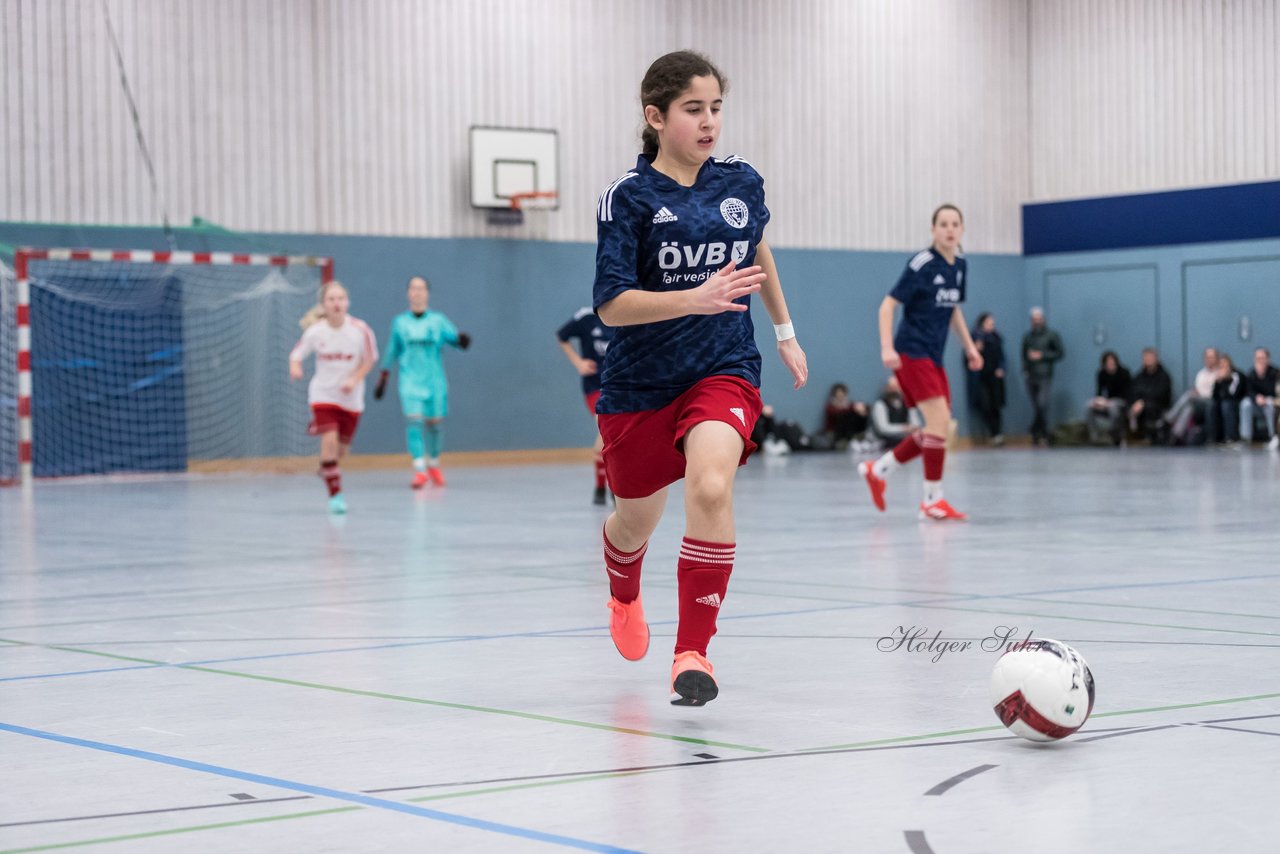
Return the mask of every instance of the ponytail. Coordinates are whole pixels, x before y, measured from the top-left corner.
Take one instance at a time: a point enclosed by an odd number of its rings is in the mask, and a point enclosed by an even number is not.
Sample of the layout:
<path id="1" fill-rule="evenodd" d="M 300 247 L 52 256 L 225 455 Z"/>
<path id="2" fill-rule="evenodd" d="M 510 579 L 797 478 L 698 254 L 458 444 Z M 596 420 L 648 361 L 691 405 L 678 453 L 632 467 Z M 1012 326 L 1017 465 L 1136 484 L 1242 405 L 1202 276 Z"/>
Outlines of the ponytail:
<path id="1" fill-rule="evenodd" d="M 659 151 L 659 139 L 656 129 L 646 123 L 641 133 L 642 154 L 647 160 L 651 161 L 656 158 Z"/>
<path id="2" fill-rule="evenodd" d="M 345 289 L 338 280 L 331 280 L 322 284 L 317 297 L 317 301 L 299 320 L 299 325 L 304 331 L 324 318 L 325 314 L 323 304 L 327 291 L 334 286 Z"/>
<path id="3" fill-rule="evenodd" d="M 324 318 L 324 310 L 321 305 L 317 304 L 309 309 L 299 320 L 299 325 L 303 332 Z"/>

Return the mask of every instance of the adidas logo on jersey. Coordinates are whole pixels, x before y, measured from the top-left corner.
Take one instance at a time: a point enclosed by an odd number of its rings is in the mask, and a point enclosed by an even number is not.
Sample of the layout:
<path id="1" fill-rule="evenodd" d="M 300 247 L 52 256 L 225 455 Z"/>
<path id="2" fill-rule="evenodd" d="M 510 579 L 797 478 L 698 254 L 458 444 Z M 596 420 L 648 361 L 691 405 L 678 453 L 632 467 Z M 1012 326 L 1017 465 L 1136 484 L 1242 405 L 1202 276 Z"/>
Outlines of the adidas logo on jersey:
<path id="1" fill-rule="evenodd" d="M 678 217 L 664 206 L 652 217 L 652 223 L 657 224 L 678 221 Z"/>
<path id="2" fill-rule="evenodd" d="M 933 281 L 933 284 L 937 285 L 941 285 L 946 284 L 945 278 L 940 274 L 938 274 Z"/>
<path id="3" fill-rule="evenodd" d="M 717 609 L 721 606 L 722 599 L 718 593 L 712 593 L 706 596 L 700 597 L 695 600 L 698 603 L 710 606 Z"/>
<path id="4" fill-rule="evenodd" d="M 730 412 L 738 418 L 745 428 L 745 422 L 744 409 L 735 407 L 734 408 L 730 408 Z"/>

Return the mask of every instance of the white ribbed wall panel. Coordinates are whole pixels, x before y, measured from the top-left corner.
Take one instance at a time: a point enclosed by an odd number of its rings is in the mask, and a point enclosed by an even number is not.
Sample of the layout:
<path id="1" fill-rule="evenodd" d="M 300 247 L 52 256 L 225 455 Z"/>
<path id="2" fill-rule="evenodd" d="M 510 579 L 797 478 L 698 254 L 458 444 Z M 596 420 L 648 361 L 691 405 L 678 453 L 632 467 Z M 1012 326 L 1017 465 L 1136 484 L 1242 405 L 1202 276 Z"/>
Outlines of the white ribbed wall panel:
<path id="1" fill-rule="evenodd" d="M 1280 8 L 1278 0 L 1030 0 L 1030 55 L 1032 199 L 1041 200 L 1273 179 L 1280 177 Z"/>
<path id="2" fill-rule="evenodd" d="M 769 203 L 774 216 L 768 236 L 776 245 L 900 249 L 928 245 L 931 211 L 943 201 L 958 204 L 966 215 L 966 247 L 972 250 L 1017 252 L 1020 248 L 1020 204 L 1025 195 L 1029 171 L 1026 153 L 1025 3 L 1006 0 L 810 0 L 786 4 L 770 0 L 711 0 L 675 4 L 679 40 L 703 46 L 731 79 L 720 152 L 742 154 L 765 175 Z"/>
<path id="3" fill-rule="evenodd" d="M 909 249 L 927 240 L 927 214 L 942 199 L 965 208 L 972 250 L 1017 251 L 1020 203 L 1027 200 L 1272 178 L 1280 174 L 1280 15 L 1276 0 L 712 0 L 640 4 L 620 0 L 108 0 L 154 160 L 164 205 L 177 225 L 198 214 L 235 229 L 443 236 L 501 235 L 591 241 L 595 195 L 635 157 L 639 80 L 650 59 L 667 50 L 691 45 L 709 53 L 732 79 L 721 153 L 742 153 L 765 174 L 775 218 L 769 237 L 778 246 Z M 98 0 L 0 0 L 0 220 L 154 224 L 161 218 L 140 159 Z M 556 128 L 561 136 L 561 211 L 533 216 L 523 229 L 495 229 L 467 205 L 467 129 L 472 123 Z"/>
<path id="4" fill-rule="evenodd" d="M 639 111 L 635 96 L 647 61 L 666 48 L 664 25 L 639 4 L 590 0 L 477 0 L 467 3 L 384 0 L 373 6 L 361 0 L 322 0 L 317 5 L 317 100 L 323 110 L 316 147 L 322 201 L 316 230 L 429 235 L 513 235 L 564 240 L 593 240 L 596 194 L 630 165 L 638 146 Z M 518 229 L 486 227 L 483 214 L 469 208 L 468 129 L 472 125 L 553 128 L 560 134 L 560 211 L 528 214 L 528 225 Z"/>
<path id="5" fill-rule="evenodd" d="M 498 234 L 566 240 L 592 240 L 595 194 L 634 161 L 640 117 L 636 94 L 646 65 L 663 51 L 691 45 L 712 54 L 734 81 L 721 153 L 744 153 L 766 174 L 777 219 L 769 237 L 778 245 L 908 249 L 926 240 L 928 210 L 945 198 L 963 205 L 968 213 L 972 249 L 1017 250 L 1017 204 L 1025 194 L 1025 101 L 1024 8 L 1022 0 L 814 0 L 636 4 L 619 0 L 273 0 L 107 0 L 156 167 L 164 206 L 178 225 L 198 214 L 234 229 L 451 236 Z M 0 0 L 5 73 L 1 219 L 148 224 L 160 219 L 135 142 L 99 0 Z M 472 123 L 556 128 L 561 136 L 561 211 L 531 216 L 520 230 L 491 228 L 467 203 L 467 129 Z"/>

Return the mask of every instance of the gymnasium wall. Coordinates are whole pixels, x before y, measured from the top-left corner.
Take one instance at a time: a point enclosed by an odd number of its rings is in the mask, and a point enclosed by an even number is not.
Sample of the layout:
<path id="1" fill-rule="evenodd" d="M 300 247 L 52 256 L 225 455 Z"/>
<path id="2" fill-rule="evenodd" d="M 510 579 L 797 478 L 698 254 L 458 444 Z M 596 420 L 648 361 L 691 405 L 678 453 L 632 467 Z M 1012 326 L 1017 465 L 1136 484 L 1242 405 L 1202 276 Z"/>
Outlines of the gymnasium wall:
<path id="1" fill-rule="evenodd" d="M 1026 259 L 1026 304 L 1045 306 L 1050 324 L 1061 333 L 1069 356 L 1060 366 L 1054 390 L 1053 409 L 1056 419 L 1080 420 L 1085 399 L 1093 394 L 1095 375 L 1102 351 L 1113 348 L 1131 370 L 1140 364 L 1140 349 L 1145 346 L 1156 346 L 1178 392 L 1188 387 L 1201 364 L 1201 352 L 1207 345 L 1221 348 L 1247 369 L 1255 346 L 1266 346 L 1280 362 L 1280 239 L 1275 239 L 1035 256 Z"/>
<path id="2" fill-rule="evenodd" d="M 1036 201 L 1266 180 L 1280 177 L 1280 7 L 1274 0 L 1030 0 L 1027 31 L 1030 183 L 1025 200 Z"/>
<path id="3" fill-rule="evenodd" d="M 445 355 L 451 386 L 447 444 L 450 450 L 533 449 L 587 446 L 593 437 L 592 423 L 582 403 L 577 376 L 558 347 L 553 333 L 577 308 L 589 303 L 594 267 L 594 245 L 580 243 L 486 239 L 446 239 L 282 234 L 231 236 L 184 228 L 176 233 L 180 248 L 198 250 L 273 250 L 334 256 L 337 276 L 352 290 L 352 313 L 368 322 L 383 341 L 392 316 L 405 308 L 403 288 L 409 275 L 424 271 L 433 281 L 432 304 L 476 338 L 471 351 Z M 826 393 L 833 382 L 846 381 L 857 399 L 874 399 L 887 373 L 880 367 L 875 312 L 907 261 L 909 253 L 782 249 L 776 252 L 794 322 L 812 370 L 809 387 L 797 392 L 778 360 L 770 320 L 758 302 L 753 310 L 764 360 L 763 394 L 783 418 L 800 421 L 808 430 L 817 430 Z M 166 249 L 162 233 L 155 228 L 31 225 L 0 222 L 0 244 Z M 1002 323 L 1025 314 L 1023 260 L 1020 256 L 970 255 L 970 321 L 982 310 L 993 310 Z M 370 403 L 355 449 L 363 453 L 399 453 L 403 448 L 399 407 L 393 399 Z M 947 360 L 963 432 L 968 424 L 960 356 L 954 347 Z M 1010 411 L 1013 421 L 1023 421 L 1021 391 L 1013 390 Z M 285 365 L 263 365 L 262 370 L 285 370 Z"/>
<path id="4" fill-rule="evenodd" d="M 0 126 L 0 220 L 159 224 L 164 210 L 179 225 L 198 215 L 237 230 L 445 237 L 508 236 L 575 242 L 594 241 L 594 204 L 601 189 L 635 162 L 640 125 L 639 82 L 649 62 L 666 51 L 694 45 L 712 55 L 732 81 L 720 154 L 742 153 L 766 176 L 774 219 L 769 238 L 777 246 L 910 250 L 926 240 L 928 213 L 944 199 L 968 211 L 974 251 L 1018 251 L 1017 205 L 1027 196 L 1025 5 L 1021 0 L 898 0 L 771 2 L 767 0 L 637 3 L 626 0 L 479 0 L 475 2 L 328 0 L 107 0 L 159 181 L 154 196 L 137 145 L 99 0 L 0 0 L 0 110 L 11 119 Z M 556 128 L 561 135 L 562 210 L 515 231 L 495 229 L 467 205 L 467 128 L 473 124 Z"/>

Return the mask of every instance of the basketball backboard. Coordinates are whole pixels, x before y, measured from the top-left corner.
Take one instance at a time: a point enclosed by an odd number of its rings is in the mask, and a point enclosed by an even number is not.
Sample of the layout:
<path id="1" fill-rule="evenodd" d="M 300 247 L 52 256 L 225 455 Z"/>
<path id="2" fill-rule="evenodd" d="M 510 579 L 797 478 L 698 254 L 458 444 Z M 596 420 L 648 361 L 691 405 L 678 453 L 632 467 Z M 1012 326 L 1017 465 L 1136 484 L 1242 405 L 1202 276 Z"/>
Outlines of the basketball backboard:
<path id="1" fill-rule="evenodd" d="M 512 208 L 512 196 L 531 193 L 558 193 L 558 134 L 553 130 L 472 126 L 470 130 L 471 204 L 477 208 Z M 558 209 L 558 196 L 522 199 L 521 207 Z"/>

